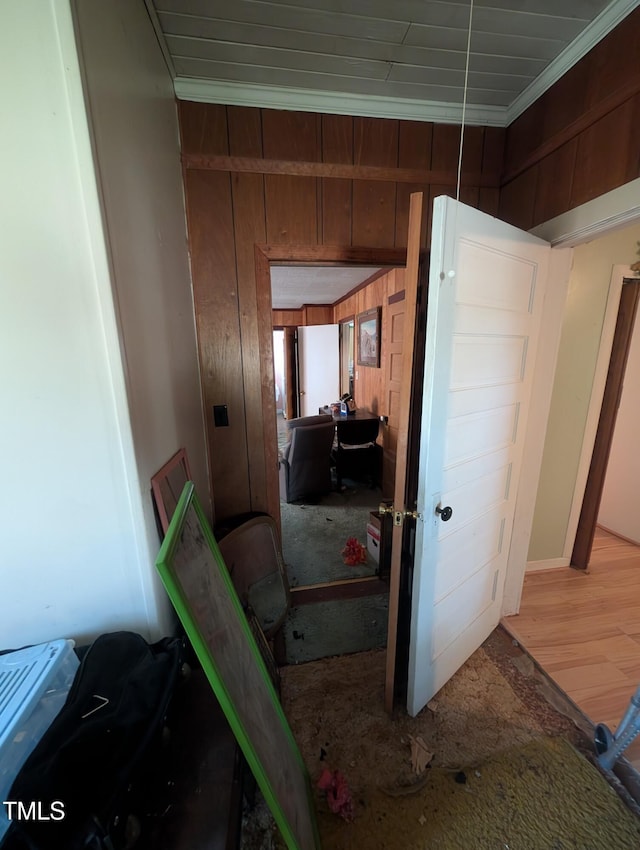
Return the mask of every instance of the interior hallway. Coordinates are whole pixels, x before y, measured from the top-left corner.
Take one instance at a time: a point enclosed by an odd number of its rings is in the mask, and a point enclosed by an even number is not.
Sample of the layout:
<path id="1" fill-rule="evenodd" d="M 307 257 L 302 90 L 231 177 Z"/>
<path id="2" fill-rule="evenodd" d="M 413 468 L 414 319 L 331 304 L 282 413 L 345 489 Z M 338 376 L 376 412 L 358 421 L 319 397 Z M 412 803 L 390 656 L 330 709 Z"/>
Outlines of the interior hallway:
<path id="1" fill-rule="evenodd" d="M 568 568 L 526 574 L 520 614 L 503 619 L 503 625 L 594 724 L 604 721 L 613 733 L 640 682 L 640 548 L 597 527 L 588 574 Z M 640 737 L 623 754 L 640 771 Z"/>

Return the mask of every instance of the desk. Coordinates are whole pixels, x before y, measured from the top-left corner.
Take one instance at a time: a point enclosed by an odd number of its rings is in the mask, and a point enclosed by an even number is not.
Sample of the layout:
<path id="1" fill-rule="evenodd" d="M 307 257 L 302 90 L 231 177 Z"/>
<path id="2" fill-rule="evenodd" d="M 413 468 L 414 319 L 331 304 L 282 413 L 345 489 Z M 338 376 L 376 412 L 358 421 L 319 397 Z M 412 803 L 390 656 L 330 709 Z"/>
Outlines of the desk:
<path id="1" fill-rule="evenodd" d="M 319 414 L 327 414 L 332 415 L 334 421 L 339 422 L 364 421 L 375 420 L 379 420 L 378 416 L 363 408 L 358 408 L 355 413 L 344 415 L 337 412 L 336 413 L 332 413 L 330 406 L 319 407 Z"/>

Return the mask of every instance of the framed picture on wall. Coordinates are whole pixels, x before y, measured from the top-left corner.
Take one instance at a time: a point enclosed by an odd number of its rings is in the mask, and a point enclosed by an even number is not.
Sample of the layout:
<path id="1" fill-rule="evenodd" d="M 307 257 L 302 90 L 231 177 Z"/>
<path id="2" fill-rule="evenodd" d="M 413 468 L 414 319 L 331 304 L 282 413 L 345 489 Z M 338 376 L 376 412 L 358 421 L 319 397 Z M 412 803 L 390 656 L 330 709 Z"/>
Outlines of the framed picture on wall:
<path id="1" fill-rule="evenodd" d="M 357 362 L 359 365 L 368 366 L 379 368 L 380 364 L 380 341 L 381 307 L 376 307 L 358 314 L 356 322 L 357 326 Z"/>

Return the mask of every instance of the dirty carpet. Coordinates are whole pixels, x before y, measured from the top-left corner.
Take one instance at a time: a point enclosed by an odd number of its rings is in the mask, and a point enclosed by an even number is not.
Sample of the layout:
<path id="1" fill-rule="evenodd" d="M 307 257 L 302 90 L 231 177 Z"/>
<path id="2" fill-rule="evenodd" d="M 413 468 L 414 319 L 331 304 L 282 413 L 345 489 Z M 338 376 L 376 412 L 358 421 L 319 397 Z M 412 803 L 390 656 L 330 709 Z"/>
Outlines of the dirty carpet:
<path id="1" fill-rule="evenodd" d="M 282 668 L 282 704 L 311 777 L 323 850 L 506 850 L 636 850 L 640 845 L 640 822 L 633 806 L 619 789 L 615 790 L 593 762 L 590 743 L 571 721 L 557 712 L 507 658 L 498 659 L 504 637 L 495 632 L 415 719 L 400 710 L 390 719 L 383 708 L 385 652 L 373 651 Z M 315 784 L 325 768 L 342 773 L 352 797 L 353 818 L 349 821 L 330 811 L 325 794 Z M 411 740 L 420 738 L 432 756 L 429 766 L 415 773 Z M 254 847 L 283 847 L 275 829 Z"/>
<path id="2" fill-rule="evenodd" d="M 327 657 L 381 648 L 386 645 L 388 617 L 388 594 L 354 599 L 314 603 L 292 608 L 288 614 L 283 628 L 287 664 L 297 664 Z"/>
<path id="3" fill-rule="evenodd" d="M 369 554 L 365 563 L 354 566 L 345 565 L 341 552 L 348 538 L 355 537 L 365 546 L 367 541 L 367 527 L 370 512 L 377 509 L 380 501 L 380 490 L 372 490 L 354 485 L 341 493 L 332 492 L 314 503 L 281 503 L 282 543 L 284 559 L 290 584 L 294 587 L 373 575 L 377 572 L 378 565 Z"/>

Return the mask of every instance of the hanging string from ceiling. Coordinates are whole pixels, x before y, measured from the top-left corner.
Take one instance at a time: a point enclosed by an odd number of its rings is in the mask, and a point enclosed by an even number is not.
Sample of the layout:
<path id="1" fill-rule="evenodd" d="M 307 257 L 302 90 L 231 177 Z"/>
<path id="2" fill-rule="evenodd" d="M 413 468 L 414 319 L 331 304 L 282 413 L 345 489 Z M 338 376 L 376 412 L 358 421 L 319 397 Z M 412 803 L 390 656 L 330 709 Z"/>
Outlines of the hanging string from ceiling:
<path id="1" fill-rule="evenodd" d="M 462 110 L 462 116 L 460 132 L 459 157 L 458 164 L 456 194 L 456 201 L 460 201 L 460 191 L 463 151 L 466 109 L 468 82 L 471 38 L 474 0 L 470 0 L 469 18 L 465 67 L 464 86 Z"/>

